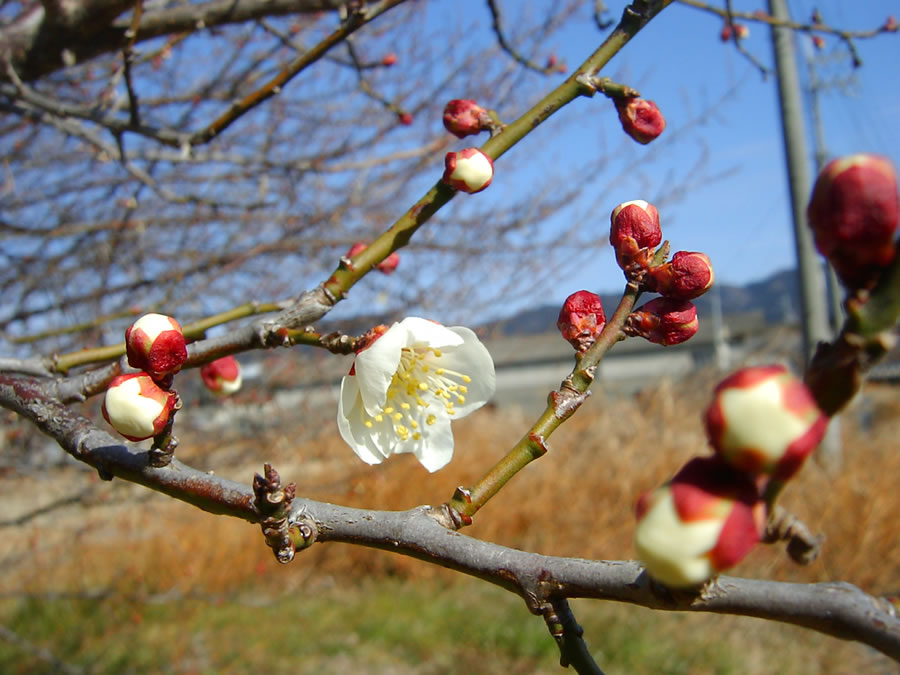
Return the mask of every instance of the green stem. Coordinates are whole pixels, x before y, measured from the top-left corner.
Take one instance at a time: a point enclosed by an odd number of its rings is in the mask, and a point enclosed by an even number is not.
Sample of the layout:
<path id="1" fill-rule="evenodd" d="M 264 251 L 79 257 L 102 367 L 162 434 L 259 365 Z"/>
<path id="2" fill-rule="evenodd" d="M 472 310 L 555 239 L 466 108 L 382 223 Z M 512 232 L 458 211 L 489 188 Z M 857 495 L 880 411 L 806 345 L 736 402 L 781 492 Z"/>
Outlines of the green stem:
<path id="1" fill-rule="evenodd" d="M 458 489 L 446 506 L 455 514 L 454 521 L 460 526 L 470 524 L 474 515 L 517 473 L 527 465 L 547 452 L 546 440 L 580 405 L 587 396 L 586 392 L 593 381 L 596 368 L 602 358 L 619 340 L 623 339 L 622 329 L 628 316 L 633 309 L 640 292 L 635 284 L 629 284 L 615 312 L 596 341 L 577 362 L 576 366 L 557 391 L 551 392 L 546 408 L 538 420 L 515 446 L 469 489 Z"/>
<path id="2" fill-rule="evenodd" d="M 200 339 L 209 328 L 253 315 L 276 312 L 284 309 L 283 303 L 267 303 L 249 302 L 224 312 L 182 326 L 185 337 L 192 339 Z M 67 374 L 69 370 L 75 367 L 96 363 L 108 362 L 119 358 L 125 354 L 125 342 L 112 345 L 90 349 L 86 349 L 54 357 L 54 370 L 62 374 Z"/>
<path id="3" fill-rule="evenodd" d="M 597 74 L 644 25 L 674 0 L 636 0 L 625 9 L 618 26 L 591 56 L 561 84 L 515 121 L 505 126 L 484 144 L 480 149 L 494 160 L 498 159 L 553 114 L 580 96 L 592 96 L 597 90 L 591 82 Z M 346 297 L 347 291 L 373 267 L 409 241 L 413 234 L 456 194 L 455 190 L 439 181 L 387 230 L 348 264 L 343 260 L 324 285 L 335 304 Z"/>

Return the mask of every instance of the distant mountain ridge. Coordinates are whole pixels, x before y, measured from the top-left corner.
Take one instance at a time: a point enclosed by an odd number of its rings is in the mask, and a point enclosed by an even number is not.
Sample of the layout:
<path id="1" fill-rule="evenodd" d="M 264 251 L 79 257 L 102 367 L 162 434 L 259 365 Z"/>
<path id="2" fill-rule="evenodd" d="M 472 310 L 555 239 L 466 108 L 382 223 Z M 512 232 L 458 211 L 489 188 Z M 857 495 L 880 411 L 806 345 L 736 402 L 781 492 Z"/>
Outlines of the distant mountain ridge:
<path id="1" fill-rule="evenodd" d="M 761 312 L 768 323 L 795 323 L 799 316 L 799 293 L 796 270 L 788 268 L 762 280 L 742 286 L 716 284 L 710 292 L 694 301 L 701 316 L 710 314 L 715 292 L 720 295 L 723 315 Z M 487 324 L 481 327 L 488 333 L 503 335 L 520 335 L 537 334 L 554 330 L 559 311 L 559 305 L 545 305 L 521 312 L 509 318 Z M 609 293 L 599 293 L 605 310 L 609 315 L 617 305 L 621 296 Z"/>

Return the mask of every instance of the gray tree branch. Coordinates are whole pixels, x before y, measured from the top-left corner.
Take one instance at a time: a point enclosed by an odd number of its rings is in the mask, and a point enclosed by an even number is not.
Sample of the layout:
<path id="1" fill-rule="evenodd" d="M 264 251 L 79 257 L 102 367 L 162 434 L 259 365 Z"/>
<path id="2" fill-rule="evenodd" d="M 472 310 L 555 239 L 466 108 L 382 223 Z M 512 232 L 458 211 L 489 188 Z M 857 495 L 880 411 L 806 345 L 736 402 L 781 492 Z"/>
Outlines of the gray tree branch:
<path id="1" fill-rule="evenodd" d="M 290 522 L 304 529 L 306 541 L 351 543 L 406 555 L 488 581 L 522 596 L 532 613 L 543 614 L 549 604 L 568 598 L 591 598 L 624 602 L 659 610 L 712 612 L 756 617 L 798 625 L 839 638 L 860 641 L 900 661 L 900 622 L 892 605 L 844 582 L 801 584 L 720 576 L 696 591 L 674 591 L 654 583 L 635 561 L 603 561 L 547 556 L 512 549 L 465 536 L 445 527 L 442 510 L 426 506 L 400 512 L 362 510 L 297 498 L 292 502 Z M 175 460 L 165 468 L 150 467 L 147 452 L 137 450 L 95 427 L 91 422 L 48 395 L 48 381 L 0 374 L 0 405 L 26 417 L 54 439 L 72 456 L 94 467 L 107 479 L 118 477 L 153 489 L 212 513 L 232 516 L 259 523 L 262 519 L 249 487 L 196 470 Z"/>

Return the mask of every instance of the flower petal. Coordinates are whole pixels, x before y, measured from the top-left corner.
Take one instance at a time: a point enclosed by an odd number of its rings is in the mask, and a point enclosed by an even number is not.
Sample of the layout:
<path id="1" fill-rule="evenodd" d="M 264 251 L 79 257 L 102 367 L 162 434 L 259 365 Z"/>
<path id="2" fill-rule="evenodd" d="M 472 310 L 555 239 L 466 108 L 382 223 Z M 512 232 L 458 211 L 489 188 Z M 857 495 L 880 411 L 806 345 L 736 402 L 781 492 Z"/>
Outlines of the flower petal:
<path id="1" fill-rule="evenodd" d="M 445 415 L 437 416 L 435 423 L 425 428 L 422 433 L 422 440 L 416 442 L 412 450 L 420 463 L 430 472 L 434 472 L 444 467 L 453 458 L 454 442 L 449 418 Z"/>
<path id="2" fill-rule="evenodd" d="M 380 434 L 366 427 L 363 422 L 366 416 L 364 411 L 356 376 L 345 376 L 342 381 L 337 420 L 340 434 L 344 440 L 362 460 L 369 464 L 379 464 L 391 454 L 389 443 L 385 446 L 383 430 Z"/>
<path id="3" fill-rule="evenodd" d="M 431 347 L 441 349 L 447 347 L 461 345 L 464 341 L 453 329 L 420 317 L 408 317 L 402 321 L 398 325 L 407 331 L 408 337 L 407 342 L 404 346 L 411 347 L 420 343 L 426 344 Z"/>
<path id="4" fill-rule="evenodd" d="M 355 370 L 361 397 L 366 411 L 371 415 L 375 415 L 383 406 L 386 400 L 387 390 L 398 367 L 401 357 L 401 350 L 408 341 L 407 331 L 399 324 L 395 323 L 370 346 L 358 354 L 355 361 Z"/>
<path id="5" fill-rule="evenodd" d="M 458 326 L 449 329 L 461 337 L 464 341 L 459 347 L 446 349 L 441 359 L 441 365 L 448 369 L 469 375 L 473 380 L 466 385 L 468 390 L 465 396 L 465 403 L 456 405 L 456 418 L 462 417 L 481 407 L 493 396 L 496 386 L 496 376 L 492 357 L 486 348 L 479 340 L 473 331 L 465 327 Z"/>

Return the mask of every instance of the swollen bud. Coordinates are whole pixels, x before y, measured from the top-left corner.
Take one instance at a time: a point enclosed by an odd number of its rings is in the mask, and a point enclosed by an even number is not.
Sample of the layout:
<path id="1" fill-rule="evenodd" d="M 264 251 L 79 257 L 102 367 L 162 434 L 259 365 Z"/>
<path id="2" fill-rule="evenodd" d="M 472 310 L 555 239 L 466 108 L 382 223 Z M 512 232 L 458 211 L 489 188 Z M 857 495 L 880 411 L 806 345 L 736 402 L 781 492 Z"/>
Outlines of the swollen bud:
<path id="1" fill-rule="evenodd" d="M 177 397 L 175 393 L 160 388 L 147 373 L 118 375 L 109 384 L 102 406 L 102 415 L 106 420 L 119 434 L 132 441 L 141 441 L 157 435 L 162 432 L 168 422 L 174 408 Z"/>
<path id="2" fill-rule="evenodd" d="M 388 52 L 390 53 L 385 54 L 382 59 L 381 64 L 386 67 L 392 66 L 396 63 L 398 59 L 397 55 L 393 52 Z"/>
<path id="3" fill-rule="evenodd" d="M 694 458 L 684 466 L 668 484 L 642 496 L 636 506 L 638 524 L 635 533 L 635 545 L 639 558 L 653 578 L 671 587 L 680 588 L 698 585 L 741 561 L 759 541 L 764 525 L 765 511 L 752 478 L 730 466 L 717 457 Z"/>
<path id="4" fill-rule="evenodd" d="M 695 335 L 699 327 L 696 308 L 690 301 L 661 297 L 649 301 L 630 314 L 626 320 L 624 330 L 627 335 L 642 337 L 653 343 L 670 346 L 684 342 Z"/>
<path id="5" fill-rule="evenodd" d="M 178 372 L 187 358 L 186 342 L 180 325 L 173 317 L 152 313 L 143 316 L 126 330 L 125 337 L 127 361 L 132 367 L 144 371 L 157 380 Z"/>
<path id="6" fill-rule="evenodd" d="M 618 264 L 624 269 L 637 262 L 648 266 L 653 249 L 662 242 L 662 233 L 658 211 L 653 205 L 643 200 L 632 200 L 619 205 L 611 212 L 610 244 L 615 250 Z"/>
<path id="7" fill-rule="evenodd" d="M 558 317 L 557 326 L 564 338 L 573 345 L 578 352 L 584 352 L 596 341 L 606 324 L 606 319 L 602 305 L 600 296 L 586 290 L 582 290 L 572 294 L 566 299 Z"/>
<path id="8" fill-rule="evenodd" d="M 458 190 L 472 194 L 482 191 L 490 185 L 493 177 L 493 162 L 490 157 L 477 148 L 469 148 L 456 152 L 448 152 L 445 157 L 445 171 L 442 177 L 443 182 Z"/>
<path id="9" fill-rule="evenodd" d="M 844 283 L 853 288 L 865 286 L 876 280 L 882 269 L 891 263 L 896 253 L 894 238 L 900 219 L 896 174 L 890 162 L 885 158 L 868 154 L 858 154 L 833 160 L 822 171 L 816 180 L 808 210 L 808 216 L 817 248 L 833 265 Z"/>
<path id="10" fill-rule="evenodd" d="M 647 144 L 656 138 L 664 131 L 666 124 L 665 120 L 661 112 L 653 101 L 634 97 L 630 98 L 618 98 L 614 101 L 623 130 L 638 143 Z"/>
<path id="11" fill-rule="evenodd" d="M 443 114 L 443 124 L 449 132 L 460 138 L 480 133 L 483 129 L 489 129 L 490 119 L 486 110 L 477 104 L 474 100 L 462 99 L 453 99 L 446 104 Z"/>
<path id="12" fill-rule="evenodd" d="M 740 470 L 756 474 L 768 474 L 780 481 L 787 480 L 800 468 L 806 458 L 821 442 L 827 427 L 827 418 L 819 409 L 805 384 L 781 365 L 743 368 L 737 371 L 719 383 L 715 390 L 713 399 L 704 416 L 708 438 L 717 453 L 725 460 Z"/>
<path id="13" fill-rule="evenodd" d="M 205 386 L 209 391 L 218 396 L 228 395 L 236 392 L 241 388 L 242 382 L 241 368 L 238 362 L 234 357 L 229 355 L 206 364 L 199 370 Z"/>
<path id="14" fill-rule="evenodd" d="M 409 126 L 413 124 L 414 119 L 412 114 L 407 112 L 398 113 L 398 119 L 399 123 L 405 126 Z"/>
<path id="15" fill-rule="evenodd" d="M 646 281 L 647 289 L 667 297 L 685 300 L 694 299 L 705 293 L 714 284 L 714 273 L 710 259 L 704 253 L 680 251 L 675 253 L 670 261 L 649 269 Z"/>

